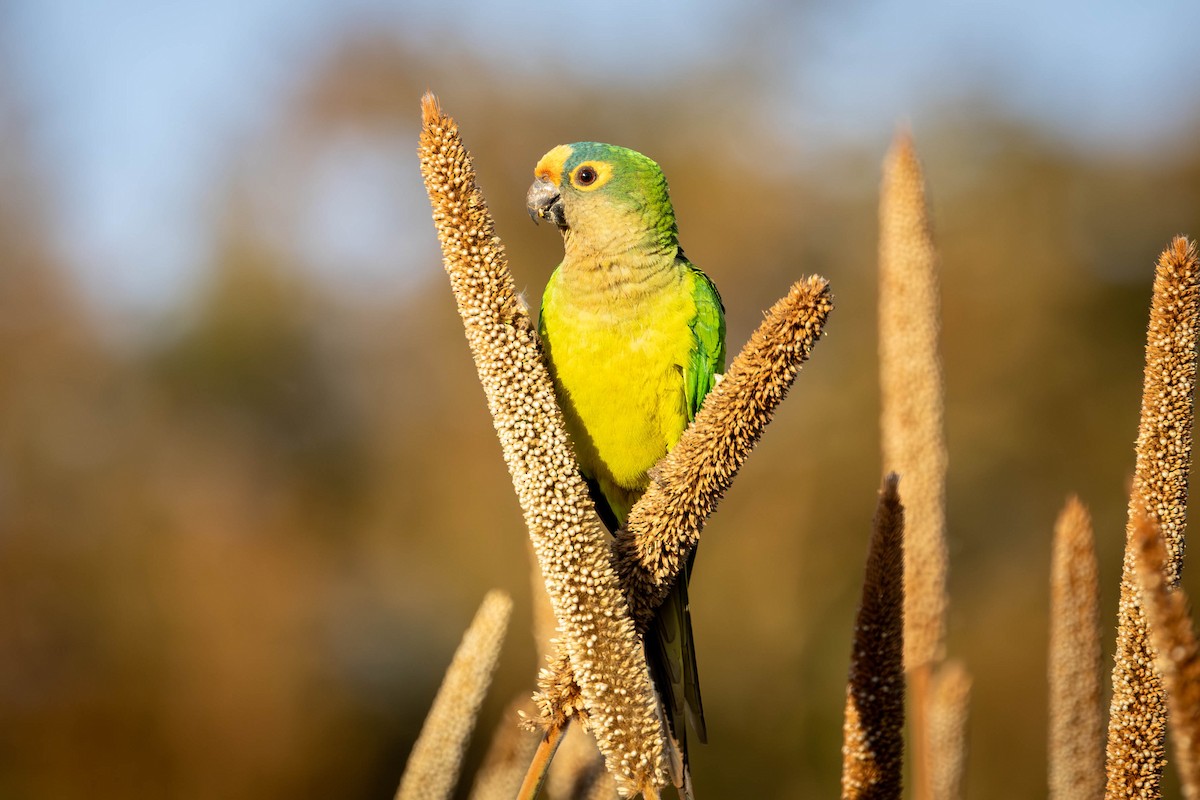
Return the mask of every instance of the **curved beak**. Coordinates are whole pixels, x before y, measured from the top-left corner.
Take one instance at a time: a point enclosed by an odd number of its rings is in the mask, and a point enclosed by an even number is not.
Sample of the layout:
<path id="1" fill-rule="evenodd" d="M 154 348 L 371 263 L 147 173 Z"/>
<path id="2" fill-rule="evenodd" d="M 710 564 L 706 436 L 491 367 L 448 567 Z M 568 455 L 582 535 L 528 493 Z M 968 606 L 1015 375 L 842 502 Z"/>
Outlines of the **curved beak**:
<path id="1" fill-rule="evenodd" d="M 529 189 L 527 195 L 527 209 L 535 224 L 540 218 L 549 220 L 559 228 L 567 228 L 565 212 L 558 187 L 546 178 L 537 178 Z"/>

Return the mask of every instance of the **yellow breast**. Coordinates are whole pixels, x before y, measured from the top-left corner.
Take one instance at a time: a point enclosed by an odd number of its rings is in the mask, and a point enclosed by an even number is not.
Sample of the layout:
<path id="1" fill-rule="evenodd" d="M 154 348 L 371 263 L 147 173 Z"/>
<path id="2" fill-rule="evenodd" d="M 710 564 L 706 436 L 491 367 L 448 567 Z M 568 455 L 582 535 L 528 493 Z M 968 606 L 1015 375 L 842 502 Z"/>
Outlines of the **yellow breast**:
<path id="1" fill-rule="evenodd" d="M 694 345 L 690 325 L 696 313 L 689 291 L 656 291 L 638 297 L 626 296 L 615 302 L 594 302 L 595 298 L 562 290 L 557 272 L 547 288 L 541 325 L 551 369 L 581 469 L 598 482 L 621 519 L 647 485 L 647 471 L 676 443 L 687 424 L 684 372 Z"/>

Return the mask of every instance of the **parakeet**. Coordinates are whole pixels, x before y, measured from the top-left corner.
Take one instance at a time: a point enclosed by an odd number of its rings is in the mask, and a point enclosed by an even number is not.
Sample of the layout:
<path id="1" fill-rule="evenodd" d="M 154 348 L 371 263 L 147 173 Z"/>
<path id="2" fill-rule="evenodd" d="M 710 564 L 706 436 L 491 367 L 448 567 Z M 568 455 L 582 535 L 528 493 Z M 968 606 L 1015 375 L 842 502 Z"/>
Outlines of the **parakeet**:
<path id="1" fill-rule="evenodd" d="M 606 526 L 615 531 L 648 486 L 648 471 L 676 444 L 725 366 L 724 306 L 713 282 L 688 261 L 679 245 L 676 220 L 663 173 L 656 162 L 636 151 L 608 144 L 583 142 L 555 147 L 539 160 L 526 202 L 530 215 L 553 222 L 563 235 L 565 255 L 545 287 L 539 322 L 540 336 L 578 462 Z M 647 655 L 683 758 L 687 753 L 686 716 L 701 743 L 706 740 L 687 594 L 694 551 L 647 635 Z"/>

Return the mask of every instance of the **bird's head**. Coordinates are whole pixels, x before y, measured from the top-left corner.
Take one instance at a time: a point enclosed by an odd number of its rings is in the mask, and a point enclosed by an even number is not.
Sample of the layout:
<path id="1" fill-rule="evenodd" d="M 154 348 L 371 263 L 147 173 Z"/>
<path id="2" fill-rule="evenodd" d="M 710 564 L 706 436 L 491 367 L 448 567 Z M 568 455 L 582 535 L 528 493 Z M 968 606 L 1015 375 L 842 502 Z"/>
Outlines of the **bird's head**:
<path id="1" fill-rule="evenodd" d="M 657 163 L 638 152 L 618 146 L 593 142 L 557 146 L 540 159 L 535 168 L 535 179 L 527 194 L 527 208 L 533 220 L 546 219 L 555 224 L 566 237 L 579 236 L 595 241 L 620 231 L 650 235 L 657 240 L 675 239 L 675 221 L 665 178 Z"/>

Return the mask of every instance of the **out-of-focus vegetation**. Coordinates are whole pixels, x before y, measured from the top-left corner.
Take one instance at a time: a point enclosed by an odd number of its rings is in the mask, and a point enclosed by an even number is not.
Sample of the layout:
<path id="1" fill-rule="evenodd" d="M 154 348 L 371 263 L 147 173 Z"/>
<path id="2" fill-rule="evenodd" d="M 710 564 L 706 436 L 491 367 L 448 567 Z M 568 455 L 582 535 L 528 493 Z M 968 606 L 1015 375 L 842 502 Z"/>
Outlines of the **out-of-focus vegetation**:
<path id="1" fill-rule="evenodd" d="M 497 586 L 517 597 L 514 625 L 479 731 L 486 736 L 512 696 L 533 690 L 529 557 L 521 521 L 421 206 L 410 209 L 429 261 L 393 295 L 341 293 L 297 264 L 287 243 L 304 235 L 302 215 L 286 213 L 289 193 L 347 139 L 415 165 L 420 93 L 432 86 L 461 125 L 519 281 L 535 299 L 561 251 L 557 235 L 525 218 L 524 195 L 536 158 L 558 142 L 602 138 L 654 155 L 669 175 L 687 254 L 721 286 L 735 352 L 768 306 L 801 273 L 828 276 L 838 301 L 826 337 L 704 536 L 691 593 L 711 741 L 694 754 L 695 783 L 704 797 L 833 796 L 839 781 L 842 710 L 853 620 L 879 477 L 875 302 L 876 185 L 890 130 L 878 130 L 874 147 L 833 151 L 816 166 L 795 157 L 805 143 L 756 127 L 755 98 L 701 75 L 666 95 L 572 90 L 563 75 L 552 103 L 527 87 L 500 85 L 465 57 L 442 69 L 379 37 L 351 40 L 318 65 L 256 151 L 212 179 L 221 214 L 204 283 L 174 324 L 132 346 L 119 346 L 72 286 L 54 238 L 53 214 L 16 121 L 0 130 L 0 759 L 0 797 L 390 797 L 445 665 L 483 592 Z M 1045 788 L 1047 587 L 1052 524 L 1067 492 L 1078 492 L 1095 513 L 1106 619 L 1113 624 L 1153 261 L 1174 233 L 1200 234 L 1200 149 L 1119 158 L 1082 153 L 991 108 L 983 97 L 914 123 L 941 245 L 949 455 L 948 530 L 951 551 L 949 649 L 973 674 L 967 795 L 976 798 L 1039 797 Z M 697 119 L 692 100 L 713 91 L 730 94 L 729 117 Z M 1184 568 L 1184 585 L 1197 597 L 1196 569 Z"/>

